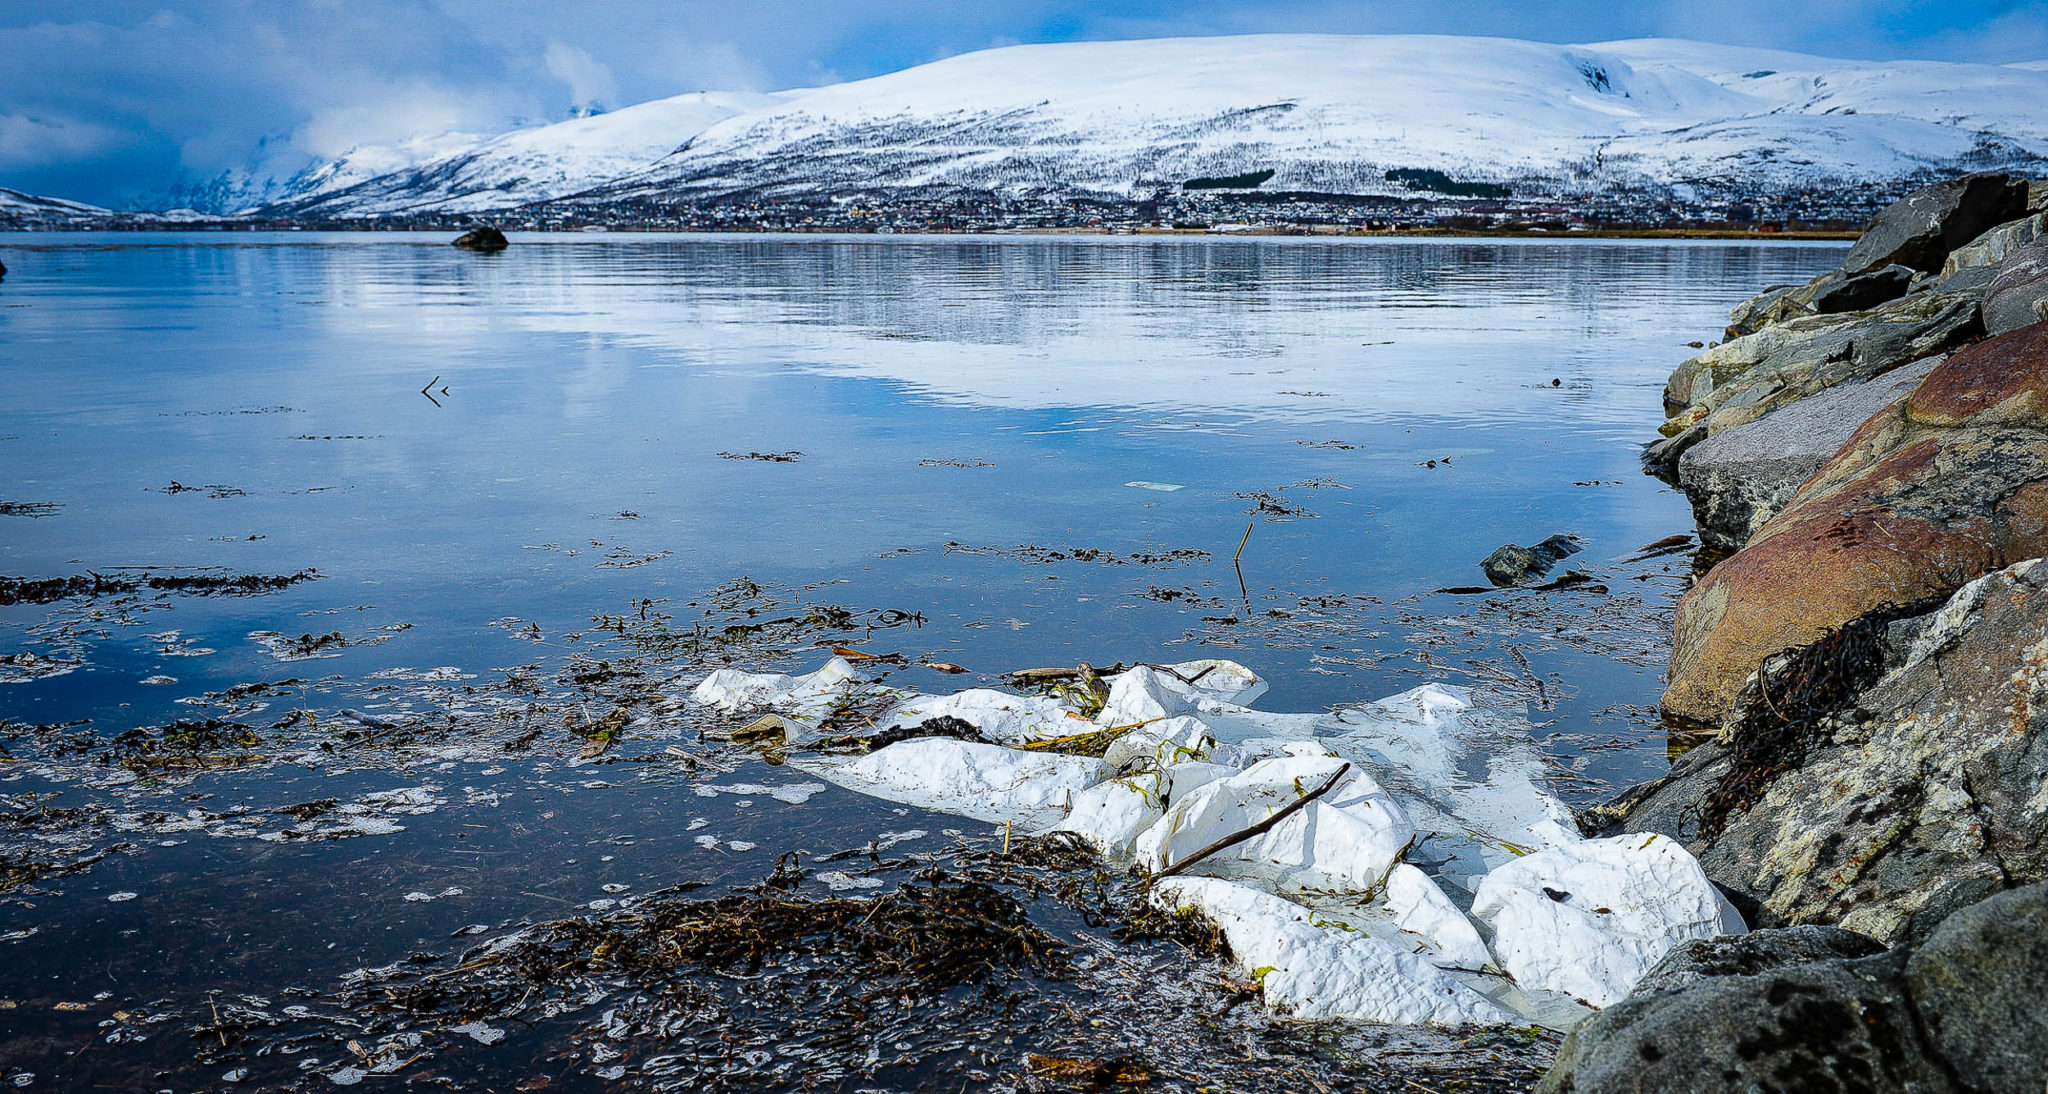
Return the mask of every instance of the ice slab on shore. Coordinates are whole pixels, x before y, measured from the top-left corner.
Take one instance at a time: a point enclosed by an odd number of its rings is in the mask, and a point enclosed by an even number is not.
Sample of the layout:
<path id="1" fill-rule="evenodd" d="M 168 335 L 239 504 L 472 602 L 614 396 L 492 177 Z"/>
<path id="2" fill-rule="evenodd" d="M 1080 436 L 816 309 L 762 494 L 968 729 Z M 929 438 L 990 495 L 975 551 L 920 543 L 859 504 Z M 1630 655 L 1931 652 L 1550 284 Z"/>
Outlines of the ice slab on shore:
<path id="1" fill-rule="evenodd" d="M 991 689 L 976 688 L 945 696 L 912 696 L 888 712 L 881 728 L 909 728 L 938 717 L 955 717 L 973 726 L 989 739 L 1012 745 L 1084 732 L 1092 728 L 1086 720 L 1070 714 L 1073 708 L 1055 698 L 1015 695 Z"/>
<path id="2" fill-rule="evenodd" d="M 1254 673 L 1233 661 L 1211 659 L 1166 666 L 1142 665 L 1105 679 L 1111 691 L 1096 721 L 1103 726 L 1125 726 L 1187 713 L 1204 704 L 1235 705 L 1251 702 L 1266 691 L 1267 685 Z"/>
<path id="3" fill-rule="evenodd" d="M 1170 804 L 1161 820 L 1137 840 L 1134 850 L 1139 863 L 1154 872 L 1184 860 L 1217 841 L 1266 820 L 1336 776 L 1333 789 L 1268 830 L 1200 860 L 1191 868 L 1204 875 L 1258 880 L 1278 892 L 1318 889 L 1365 892 L 1378 886 L 1415 834 L 1403 813 L 1367 773 L 1309 745 L 1296 746 L 1302 754 L 1262 760 L 1239 774 L 1210 782 Z"/>
<path id="4" fill-rule="evenodd" d="M 732 709 L 761 705 L 796 717 L 822 712 L 850 690 L 900 699 L 882 724 L 913 728 L 934 717 L 958 717 L 995 739 L 1022 746 L 1095 729 L 1123 729 L 1100 758 L 934 737 L 903 741 L 857 758 L 800 752 L 789 762 L 849 789 L 908 805 L 1079 836 L 1105 855 L 1158 871 L 1268 820 L 1336 777 L 1329 791 L 1262 831 L 1191 862 L 1186 875 L 1163 880 L 1154 894 L 1215 919 L 1247 971 L 1260 971 L 1266 1003 L 1302 1016 L 1445 1024 L 1530 1019 L 1559 1028 L 1624 996 L 1655 962 L 1680 941 L 1745 930 L 1685 848 L 1661 836 L 1584 840 L 1568 808 L 1543 788 L 1544 763 L 1520 706 L 1488 703 L 1465 688 L 1436 684 L 1328 713 L 1272 713 L 1241 706 L 1265 687 L 1255 674 L 1228 660 L 1142 667 L 1107 678 L 1109 698 L 1092 722 L 1078 719 L 1063 700 L 978 689 L 931 698 L 884 691 L 837 658 L 809 676 L 718 672 L 697 687 L 696 698 Z"/>
<path id="5" fill-rule="evenodd" d="M 1658 835 L 1635 834 L 1587 840 L 1531 854 L 1488 873 L 1478 888 L 1471 915 L 1492 931 L 1492 952 L 1521 986 L 1566 993 L 1600 1008 L 1621 1000 L 1656 962 L 1682 941 L 1747 932 L 1739 915 L 1713 887 L 1694 858 L 1674 840 Z"/>
<path id="6" fill-rule="evenodd" d="M 1170 878 L 1156 885 L 1152 899 L 1168 911 L 1189 907 L 1220 927 L 1242 974 L 1258 978 L 1267 1003 L 1303 1019 L 1343 1018 L 1385 1023 L 1447 1026 L 1512 1023 L 1515 1017 L 1422 959 L 1379 939 L 1338 928 L 1317 926 L 1308 908 L 1243 884 L 1213 878 Z"/>
<path id="7" fill-rule="evenodd" d="M 1214 752 L 1217 743 L 1207 726 L 1196 717 L 1178 716 L 1165 718 L 1129 731 L 1111 742 L 1104 752 L 1103 759 L 1108 770 L 1120 774 L 1162 770 L 1174 764 L 1207 760 Z"/>
<path id="8" fill-rule="evenodd" d="M 1082 837 L 1101 854 L 1108 857 L 1126 857 L 1138 836 L 1151 827 L 1161 815 L 1161 775 L 1155 773 L 1112 778 L 1085 789 L 1075 795 L 1068 816 L 1052 828 L 1056 832 L 1070 832 Z"/>
<path id="9" fill-rule="evenodd" d="M 1077 795 L 1100 780 L 1103 765 L 1099 759 L 1046 752 L 1032 752 L 946 738 L 922 738 L 895 743 L 826 772 L 826 778 L 848 788 L 899 803 L 966 816 L 991 823 L 1016 822 L 1034 831 L 1051 828 L 1066 816 Z"/>
<path id="10" fill-rule="evenodd" d="M 712 672 L 692 690 L 692 698 L 698 703 L 733 712 L 767 709 L 808 724 L 823 718 L 838 699 L 850 689 L 865 683 L 865 679 L 846 659 L 834 656 L 815 672 L 799 676 L 777 673 L 752 673 L 734 669 L 722 669 Z"/>

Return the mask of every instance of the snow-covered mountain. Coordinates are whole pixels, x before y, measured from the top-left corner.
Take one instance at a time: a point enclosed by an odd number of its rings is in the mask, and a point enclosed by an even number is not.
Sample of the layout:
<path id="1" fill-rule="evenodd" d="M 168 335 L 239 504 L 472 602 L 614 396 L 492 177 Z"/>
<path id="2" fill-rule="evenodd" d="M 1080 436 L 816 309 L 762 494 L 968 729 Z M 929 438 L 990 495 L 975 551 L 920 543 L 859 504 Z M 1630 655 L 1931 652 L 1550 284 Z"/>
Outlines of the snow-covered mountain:
<path id="1" fill-rule="evenodd" d="M 1144 197 L 1195 178 L 1271 172 L 1262 189 L 1400 195 L 1453 180 L 1512 185 L 1518 195 L 1570 197 L 1645 186 L 1720 192 L 1839 187 L 1990 166 L 2048 169 L 2048 67 L 1853 61 L 1661 38 L 1574 46 L 1475 37 L 1268 35 L 1017 46 L 970 53 L 872 79 L 771 95 L 700 93 L 504 135 L 410 161 L 388 173 L 355 156 L 306 175 L 266 212 L 326 216 L 481 212 L 573 197 L 577 202 L 953 195 Z"/>
<path id="2" fill-rule="evenodd" d="M 579 193 L 645 169 L 718 121 L 779 105 L 782 96 L 739 92 L 698 92 L 543 126 L 521 129 L 489 139 L 451 135 L 429 154 L 420 154 L 416 145 L 366 148 L 301 175 L 267 211 L 273 214 L 322 215 L 362 215 L 431 211 L 452 213 L 507 208 Z M 378 171 L 377 163 L 394 159 L 404 162 Z"/>
<path id="3" fill-rule="evenodd" d="M 0 186 L 0 228 L 19 229 L 43 226 L 60 226 L 99 219 L 111 215 L 107 209 L 61 199 L 27 194 Z"/>

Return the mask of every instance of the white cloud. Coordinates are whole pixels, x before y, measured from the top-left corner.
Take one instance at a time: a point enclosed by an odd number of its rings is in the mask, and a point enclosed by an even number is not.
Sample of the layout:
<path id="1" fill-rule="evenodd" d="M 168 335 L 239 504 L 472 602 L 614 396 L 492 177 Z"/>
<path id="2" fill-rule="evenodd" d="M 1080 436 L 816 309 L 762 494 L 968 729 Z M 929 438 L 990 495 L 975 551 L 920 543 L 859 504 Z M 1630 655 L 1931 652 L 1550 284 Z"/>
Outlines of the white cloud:
<path id="1" fill-rule="evenodd" d="M 19 114 L 0 114 L 0 169 L 22 169 L 101 155 L 126 145 L 132 138 L 118 130 L 64 118 L 33 117 Z"/>
<path id="2" fill-rule="evenodd" d="M 544 65 L 548 73 L 568 85 L 573 106 L 580 109 L 595 106 L 612 107 L 620 105 L 618 83 L 611 69 L 581 49 L 556 40 L 548 42 L 544 56 Z"/>

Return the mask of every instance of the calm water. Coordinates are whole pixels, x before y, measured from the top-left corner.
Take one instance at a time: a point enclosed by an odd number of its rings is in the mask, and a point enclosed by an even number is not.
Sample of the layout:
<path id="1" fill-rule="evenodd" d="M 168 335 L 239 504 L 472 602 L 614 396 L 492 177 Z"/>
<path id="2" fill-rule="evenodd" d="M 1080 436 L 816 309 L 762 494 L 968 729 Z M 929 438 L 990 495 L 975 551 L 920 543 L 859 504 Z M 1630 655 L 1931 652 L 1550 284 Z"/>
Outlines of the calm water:
<path id="1" fill-rule="evenodd" d="M 155 1076 L 181 1090 L 266 1062 L 207 1042 L 203 1000 L 327 989 L 345 971 L 449 946 L 453 929 L 564 914 L 618 886 L 757 880 L 780 850 L 856 847 L 889 828 L 986 830 L 830 791 L 801 807 L 699 794 L 686 774 L 414 752 L 388 764 L 272 766 L 124 782 L 24 726 L 84 722 L 101 738 L 222 709 L 266 732 L 290 710 L 378 719 L 473 704 L 512 666 L 553 673 L 585 654 L 593 616 L 672 613 L 687 627 L 711 590 L 745 576 L 776 600 L 915 613 L 862 648 L 966 665 L 970 677 L 903 669 L 896 682 L 945 690 L 1026 666 L 1236 657 L 1273 681 L 1263 709 L 1308 711 L 1440 680 L 1519 688 L 1575 799 L 1658 772 L 1666 752 L 1646 708 L 1660 690 L 1662 608 L 1683 583 L 1684 557 L 1623 562 L 1637 547 L 1691 528 L 1684 500 L 1637 470 L 1665 374 L 1759 285 L 1805 279 L 1839 259 L 1833 247 L 1654 243 L 576 237 L 522 239 L 496 257 L 459 253 L 437 235 L 0 236 L 0 503 L 32 507 L 0 516 L 0 576 L 320 573 L 320 578 L 260 597 L 145 596 L 0 608 L 0 722 L 16 724 L 0 785 L 15 818 L 38 806 L 205 813 L 187 832 L 103 820 L 8 846 L 65 848 L 75 869 L 0 891 L 0 1072 L 45 1086 Z M 235 811 L 424 786 L 432 806 L 389 834 L 297 844 L 222 833 Z M 1482 581 L 1475 563 L 1497 545 L 1574 531 L 1602 594 L 1435 595 Z M 321 659 L 281 662 L 254 632 L 343 636 Z M 292 678 L 266 706 L 196 696 Z M 757 850 L 702 846 L 684 828 L 693 818 Z M 636 751 L 692 738 L 679 722 Z M 483 1054 L 547 1052 L 517 1037 Z M 1121 564 L 1048 555 L 1109 551 Z M 738 777 L 788 781 L 756 763 Z M 148 1007 L 180 1018 L 142 1029 Z"/>

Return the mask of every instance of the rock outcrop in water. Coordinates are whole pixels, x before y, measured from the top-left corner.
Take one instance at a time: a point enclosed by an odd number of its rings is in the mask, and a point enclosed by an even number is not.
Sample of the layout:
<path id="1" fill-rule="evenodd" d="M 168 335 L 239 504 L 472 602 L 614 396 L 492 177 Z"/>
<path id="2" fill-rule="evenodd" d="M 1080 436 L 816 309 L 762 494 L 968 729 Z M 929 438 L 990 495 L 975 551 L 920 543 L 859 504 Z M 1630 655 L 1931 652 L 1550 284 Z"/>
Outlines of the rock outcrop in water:
<path id="1" fill-rule="evenodd" d="M 509 241 L 499 229 L 485 224 L 473 229 L 454 240 L 452 245 L 461 249 L 487 253 L 501 251 L 509 247 Z"/>
<path id="2" fill-rule="evenodd" d="M 1814 928 L 1764 932 L 1740 939 L 1689 944 L 1668 956 L 1629 1000 L 1594 1017 L 1570 1036 L 1541 1089 L 1546 1094 L 1734 1094 L 1759 1090 L 1969 1092 L 2041 1090 L 2048 1082 L 2048 1022 L 2040 1005 L 2039 987 L 2048 981 L 2048 886 L 2037 885 L 1996 896 L 1953 916 L 1918 950 L 1872 953 L 1882 948 L 1849 932 L 1818 933 Z"/>

